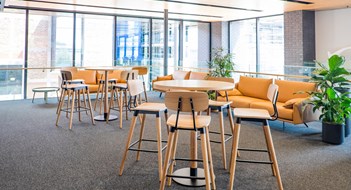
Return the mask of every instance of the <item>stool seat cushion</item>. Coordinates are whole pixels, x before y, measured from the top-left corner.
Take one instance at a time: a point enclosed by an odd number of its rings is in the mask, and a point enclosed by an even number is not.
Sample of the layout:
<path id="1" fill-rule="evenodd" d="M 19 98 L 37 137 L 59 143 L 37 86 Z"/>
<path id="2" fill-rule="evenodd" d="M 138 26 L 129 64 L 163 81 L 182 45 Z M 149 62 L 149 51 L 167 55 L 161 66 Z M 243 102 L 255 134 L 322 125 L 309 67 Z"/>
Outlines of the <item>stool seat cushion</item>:
<path id="1" fill-rule="evenodd" d="M 127 83 L 118 83 L 114 85 L 113 86 L 113 87 L 120 88 L 127 89 Z"/>
<path id="2" fill-rule="evenodd" d="M 184 115 L 180 114 L 179 116 L 178 123 L 178 128 L 189 129 L 193 129 L 193 119 L 192 115 Z M 198 116 L 195 116 L 195 120 L 196 128 L 203 128 L 209 126 L 211 120 L 211 116 L 200 115 L 196 115 Z M 167 125 L 174 126 L 175 126 L 176 122 L 176 114 L 172 114 L 168 119 L 167 121 Z"/>
<path id="3" fill-rule="evenodd" d="M 88 85 L 82 84 L 68 84 L 70 85 L 66 85 L 63 87 L 64 89 L 77 90 L 88 88 Z"/>
<path id="4" fill-rule="evenodd" d="M 268 111 L 263 109 L 244 108 L 243 108 L 234 108 L 234 117 L 243 118 L 263 119 L 271 119 L 271 117 Z"/>
<path id="5" fill-rule="evenodd" d="M 135 108 L 131 109 L 133 110 L 146 111 L 152 111 L 156 112 L 165 111 L 167 109 L 164 103 L 151 103 L 147 102 L 145 103 L 144 103 L 140 105 Z"/>

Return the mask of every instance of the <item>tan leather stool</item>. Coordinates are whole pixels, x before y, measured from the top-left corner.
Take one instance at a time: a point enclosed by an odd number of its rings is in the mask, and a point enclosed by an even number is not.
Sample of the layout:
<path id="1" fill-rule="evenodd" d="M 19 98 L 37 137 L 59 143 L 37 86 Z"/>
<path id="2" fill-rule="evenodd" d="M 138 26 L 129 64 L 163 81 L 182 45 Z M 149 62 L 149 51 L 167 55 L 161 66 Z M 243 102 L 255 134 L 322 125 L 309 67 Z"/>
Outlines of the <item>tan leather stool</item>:
<path id="1" fill-rule="evenodd" d="M 70 113 L 69 122 L 69 129 L 72 129 L 73 114 L 74 112 L 78 112 L 79 117 L 79 121 L 81 121 L 81 116 L 80 112 L 83 111 L 90 111 L 91 120 L 93 124 L 95 124 L 91 103 L 89 92 L 89 88 L 87 85 L 83 84 L 66 84 L 66 85 L 62 87 L 63 91 L 63 95 L 58 106 L 59 111 L 57 115 L 56 126 L 58 126 L 59 119 L 62 111 L 68 113 Z M 85 104 L 85 106 L 81 106 L 81 102 L 80 97 L 82 94 L 84 98 L 84 100 L 86 95 L 88 101 L 88 105 Z M 63 104 L 65 97 L 66 95 L 68 98 L 68 103 L 66 104 L 70 104 L 70 107 L 63 109 Z M 77 96 L 77 102 L 78 106 L 75 106 L 75 102 Z M 71 96 L 71 100 L 70 102 L 70 98 Z"/>
<path id="2" fill-rule="evenodd" d="M 276 176 L 279 189 L 282 190 L 283 188 L 279 170 L 272 138 L 269 125 L 268 120 L 276 119 L 278 117 L 277 112 L 276 104 L 278 93 L 278 86 L 274 84 L 271 84 L 268 89 L 267 98 L 272 102 L 274 113 L 272 116 L 269 114 L 268 110 L 264 109 L 242 108 L 234 108 L 234 115 L 236 119 L 234 130 L 234 138 L 232 146 L 232 151 L 230 167 L 230 176 L 229 189 L 233 189 L 234 181 L 235 174 L 236 162 L 241 162 L 263 164 L 270 164 L 272 167 L 272 172 L 274 176 Z M 258 121 L 263 123 L 263 129 L 267 146 L 267 150 L 242 148 L 238 148 L 240 131 L 241 125 L 241 120 Z M 242 160 L 237 159 L 237 154 L 238 150 L 242 151 L 248 151 L 267 152 L 269 156 L 269 161 L 262 161 Z M 239 157 L 243 157 L 242 155 Z"/>

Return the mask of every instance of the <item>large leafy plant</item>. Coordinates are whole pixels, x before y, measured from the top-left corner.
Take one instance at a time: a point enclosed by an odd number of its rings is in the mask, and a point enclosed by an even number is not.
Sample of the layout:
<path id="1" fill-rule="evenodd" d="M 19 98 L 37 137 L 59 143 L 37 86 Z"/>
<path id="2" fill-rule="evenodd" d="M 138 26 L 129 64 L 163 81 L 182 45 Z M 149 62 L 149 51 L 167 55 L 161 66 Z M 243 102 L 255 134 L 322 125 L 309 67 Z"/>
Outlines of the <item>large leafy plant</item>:
<path id="1" fill-rule="evenodd" d="M 217 48 L 212 50 L 212 60 L 208 62 L 208 66 L 210 71 L 209 74 L 210 76 L 217 77 L 231 77 L 231 74 L 234 69 L 233 54 L 229 53 L 224 53 L 224 49 L 222 48 Z"/>
<path id="2" fill-rule="evenodd" d="M 208 62 L 209 74 L 209 76 L 216 77 L 232 77 L 231 73 L 234 69 L 233 54 L 229 53 L 225 53 L 223 48 L 214 48 L 212 51 L 212 60 Z M 216 95 L 215 91 L 209 91 L 208 94 L 210 99 L 216 99 Z"/>
<path id="3" fill-rule="evenodd" d="M 315 70 L 312 77 L 310 81 L 316 83 L 318 90 L 309 93 L 312 97 L 309 103 L 314 105 L 313 111 L 320 110 L 321 112 L 320 119 L 324 122 L 338 124 L 342 124 L 345 122 L 345 118 L 349 117 L 351 113 L 351 107 L 350 109 L 351 100 L 348 96 L 349 92 L 345 92 L 345 89 L 350 83 L 346 77 L 351 75 L 343 66 L 345 62 L 345 58 L 341 56 L 337 55 L 332 55 L 328 60 L 328 67 L 319 62 L 315 62 L 321 67 L 319 69 Z"/>

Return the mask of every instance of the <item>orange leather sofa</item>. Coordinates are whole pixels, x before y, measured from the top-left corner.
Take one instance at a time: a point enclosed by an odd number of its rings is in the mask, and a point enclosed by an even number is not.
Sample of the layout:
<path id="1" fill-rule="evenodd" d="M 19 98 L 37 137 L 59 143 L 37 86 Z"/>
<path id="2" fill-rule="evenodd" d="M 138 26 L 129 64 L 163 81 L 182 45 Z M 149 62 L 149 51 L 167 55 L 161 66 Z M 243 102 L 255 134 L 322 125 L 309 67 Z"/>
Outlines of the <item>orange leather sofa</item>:
<path id="1" fill-rule="evenodd" d="M 231 91 L 228 91 L 228 97 L 230 102 L 232 100 L 231 107 L 236 108 L 260 108 L 267 109 L 272 115 L 273 111 L 272 105 L 267 97 L 268 86 L 273 82 L 279 86 L 279 93 L 277 101 L 278 118 L 279 120 L 289 122 L 295 124 L 300 124 L 309 122 L 319 120 L 319 112 L 314 113 L 312 110 L 312 106 L 305 103 L 305 100 L 309 98 L 309 95 L 305 93 L 300 94 L 295 92 L 304 91 L 312 91 L 316 90 L 316 86 L 314 83 L 283 80 L 278 80 L 259 78 L 255 78 L 243 76 L 240 76 L 240 80 L 236 85 L 235 89 Z M 221 93 L 221 95 L 217 97 L 217 100 L 222 101 L 226 101 L 226 97 Z"/>
<path id="2" fill-rule="evenodd" d="M 159 76 L 155 79 L 152 82 L 152 86 L 154 91 L 164 92 L 164 90 L 155 88 L 153 84 L 157 81 L 168 80 L 206 80 L 208 77 L 208 73 L 206 72 L 197 72 L 189 71 L 175 70 L 173 74 L 165 76 Z"/>
<path id="3" fill-rule="evenodd" d="M 68 68 L 64 68 L 61 70 L 66 70 L 71 71 L 72 75 L 72 79 L 75 80 L 77 79 L 84 80 L 85 84 L 87 84 L 89 87 L 89 92 L 91 93 L 95 93 L 98 91 L 99 81 L 101 80 L 103 73 L 99 72 L 100 71 L 89 70 L 79 69 L 75 67 L 70 67 Z M 118 79 L 117 83 L 125 82 L 125 80 L 121 80 L 122 76 L 121 75 L 123 70 L 114 70 L 108 74 L 108 78 L 111 79 Z"/>

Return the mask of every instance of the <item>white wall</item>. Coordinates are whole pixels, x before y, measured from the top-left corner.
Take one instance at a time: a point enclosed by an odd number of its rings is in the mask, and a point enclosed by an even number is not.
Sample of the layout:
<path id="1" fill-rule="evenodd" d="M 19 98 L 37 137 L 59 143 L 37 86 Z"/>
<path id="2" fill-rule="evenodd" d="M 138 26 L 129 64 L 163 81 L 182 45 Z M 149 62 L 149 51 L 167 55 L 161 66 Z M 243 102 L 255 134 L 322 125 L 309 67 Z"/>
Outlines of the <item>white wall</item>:
<path id="1" fill-rule="evenodd" d="M 328 52 L 332 53 L 336 52 L 341 49 L 349 47 L 350 48 L 339 54 L 345 56 L 346 60 L 347 68 L 351 68 L 351 9 L 350 8 L 346 9 L 342 9 L 322 11 L 317 11 L 315 15 L 315 19 L 316 45 L 316 60 L 326 64 L 328 57 Z"/>

